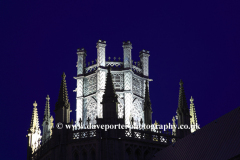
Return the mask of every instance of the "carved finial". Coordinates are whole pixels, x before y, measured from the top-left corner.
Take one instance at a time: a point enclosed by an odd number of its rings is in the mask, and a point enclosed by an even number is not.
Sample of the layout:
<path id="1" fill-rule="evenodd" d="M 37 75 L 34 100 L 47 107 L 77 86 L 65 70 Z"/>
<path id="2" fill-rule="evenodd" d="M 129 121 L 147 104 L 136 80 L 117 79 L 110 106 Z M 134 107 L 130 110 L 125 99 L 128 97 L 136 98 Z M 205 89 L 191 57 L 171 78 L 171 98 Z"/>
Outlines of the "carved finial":
<path id="1" fill-rule="evenodd" d="M 192 97 L 192 95 L 190 101 L 192 104 L 194 100 Z"/>
<path id="2" fill-rule="evenodd" d="M 176 121 L 175 116 L 173 116 L 172 121 L 175 122 Z"/>
<path id="3" fill-rule="evenodd" d="M 179 84 L 181 86 L 183 86 L 183 82 L 181 78 Z"/>
<path id="4" fill-rule="evenodd" d="M 134 64 L 135 62 L 135 66 L 137 62 L 135 60 Z"/>
<path id="5" fill-rule="evenodd" d="M 33 104 L 33 105 L 36 109 L 37 105 L 36 100 Z"/>
<path id="6" fill-rule="evenodd" d="M 121 58 L 119 56 L 118 60 L 119 58 L 119 62 Z"/>
<path id="7" fill-rule="evenodd" d="M 50 98 L 49 95 L 47 95 L 46 100 L 48 100 L 49 102 Z"/>
<path id="8" fill-rule="evenodd" d="M 108 58 L 110 62 L 111 57 L 108 57 Z"/>
<path id="9" fill-rule="evenodd" d="M 116 59 L 116 57 L 114 57 L 114 62 Z"/>
<path id="10" fill-rule="evenodd" d="M 90 62 L 88 62 L 88 66 L 90 66 Z"/>

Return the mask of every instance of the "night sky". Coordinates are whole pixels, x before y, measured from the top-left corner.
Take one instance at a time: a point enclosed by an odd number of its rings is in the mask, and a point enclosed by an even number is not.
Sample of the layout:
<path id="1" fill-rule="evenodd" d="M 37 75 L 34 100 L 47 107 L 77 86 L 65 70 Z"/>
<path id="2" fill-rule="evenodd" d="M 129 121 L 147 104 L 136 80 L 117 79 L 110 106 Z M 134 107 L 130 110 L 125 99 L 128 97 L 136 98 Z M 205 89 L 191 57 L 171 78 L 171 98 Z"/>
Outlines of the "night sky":
<path id="1" fill-rule="evenodd" d="M 104 0 L 78 0 L 66 1 L 62 0 L 44 1 L 27 1 L 11 0 L 7 1 L 0 1 L 0 18 L 1 22 L 0 37 L 0 67 L 1 73 L 0 84 L 0 122 L 1 126 L 0 139 L 1 147 L 0 151 L 1 159 L 26 159 L 27 153 L 27 131 L 30 125 L 33 108 L 33 102 L 37 100 L 40 125 L 42 124 L 47 93 L 50 97 L 51 114 L 55 116 L 53 111 L 56 103 L 61 82 L 61 74 L 65 72 L 72 112 L 70 118 L 75 120 L 76 95 L 73 91 L 76 86 L 76 80 L 72 78 L 76 76 L 77 48 L 84 47 L 87 51 L 87 63 L 97 58 L 96 42 L 100 39 L 107 41 L 106 57 L 123 57 L 122 41 L 130 40 L 133 45 L 132 56 L 133 61 L 139 61 L 139 52 L 143 49 L 150 50 L 150 69 L 149 78 L 154 80 L 150 83 L 150 95 L 153 112 L 153 121 L 156 120 L 163 124 L 170 122 L 175 113 L 178 106 L 179 80 L 183 80 L 186 97 L 189 105 L 189 99 L 193 95 L 198 121 L 201 127 L 234 109 L 240 105 L 240 62 L 240 1 L 236 0 L 220 1 L 158 1 L 154 2 L 142 1 L 130 1 L 114 0 L 110 1 Z"/>

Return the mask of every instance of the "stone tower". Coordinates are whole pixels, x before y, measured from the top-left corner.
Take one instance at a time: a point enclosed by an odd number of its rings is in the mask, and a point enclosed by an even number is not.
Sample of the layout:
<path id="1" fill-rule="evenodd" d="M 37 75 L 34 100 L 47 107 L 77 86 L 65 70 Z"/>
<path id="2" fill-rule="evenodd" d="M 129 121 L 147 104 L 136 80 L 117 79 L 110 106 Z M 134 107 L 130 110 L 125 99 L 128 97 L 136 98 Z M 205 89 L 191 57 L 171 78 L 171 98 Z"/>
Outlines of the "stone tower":
<path id="1" fill-rule="evenodd" d="M 94 61 L 92 61 L 86 65 L 86 50 L 83 48 L 77 50 L 78 59 L 77 64 L 77 77 L 74 78 L 77 80 L 76 97 L 77 101 L 76 112 L 76 124 L 81 119 L 83 120 L 83 124 L 86 125 L 86 121 L 89 117 L 92 125 L 96 123 L 95 116 L 102 118 L 103 114 L 101 101 L 104 91 L 106 79 L 107 67 L 110 66 L 115 90 L 118 97 L 118 117 L 121 118 L 125 117 L 125 123 L 130 125 L 130 121 L 134 116 L 134 121 L 135 125 L 140 124 L 141 119 L 144 120 L 144 112 L 145 90 L 145 83 L 149 84 L 149 51 L 143 49 L 140 53 L 140 61 L 136 62 L 132 62 L 132 57 L 131 53 L 132 47 L 131 41 L 123 42 L 123 60 L 115 57 L 111 59 L 110 57 L 106 61 L 105 55 L 106 41 L 100 40 L 96 44 L 97 52 L 97 59 Z"/>

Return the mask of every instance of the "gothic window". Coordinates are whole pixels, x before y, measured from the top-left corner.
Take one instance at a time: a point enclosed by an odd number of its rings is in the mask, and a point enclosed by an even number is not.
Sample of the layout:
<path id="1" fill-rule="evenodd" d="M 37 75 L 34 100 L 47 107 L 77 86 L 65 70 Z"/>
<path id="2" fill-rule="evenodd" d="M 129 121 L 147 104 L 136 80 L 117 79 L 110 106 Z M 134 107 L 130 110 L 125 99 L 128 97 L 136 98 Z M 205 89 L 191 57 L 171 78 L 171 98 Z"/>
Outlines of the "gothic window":
<path id="1" fill-rule="evenodd" d="M 123 118 L 124 114 L 124 104 L 123 95 L 121 94 L 117 94 L 118 96 L 118 103 L 119 101 L 118 108 L 118 118 Z"/>
<path id="2" fill-rule="evenodd" d="M 84 79 L 84 94 L 85 96 L 93 93 L 96 92 L 96 83 L 97 85 L 96 76 L 97 75 L 93 76 L 92 76 Z"/>
<path id="3" fill-rule="evenodd" d="M 143 91 L 142 93 L 143 87 L 142 83 L 143 84 L 142 80 L 141 80 L 137 78 L 133 77 L 133 93 L 139 96 L 143 96 Z"/>
<path id="4" fill-rule="evenodd" d="M 112 74 L 113 82 L 115 90 L 123 90 L 123 74 Z"/>
<path id="5" fill-rule="evenodd" d="M 141 152 L 138 148 L 135 152 L 134 160 L 141 160 L 142 159 L 141 156 Z"/>
<path id="6" fill-rule="evenodd" d="M 125 153 L 125 160 L 130 160 L 131 158 L 131 152 L 130 148 L 128 148 Z"/>
<path id="7" fill-rule="evenodd" d="M 92 150 L 91 153 L 91 160 L 96 160 L 96 154 L 94 150 Z"/>
<path id="8" fill-rule="evenodd" d="M 88 156 L 87 157 L 87 152 L 84 150 L 82 153 L 82 158 L 83 160 L 87 160 Z"/>
<path id="9" fill-rule="evenodd" d="M 118 118 L 123 118 L 123 114 L 124 116 L 123 111 L 123 107 L 120 103 L 118 106 Z"/>
<path id="10" fill-rule="evenodd" d="M 97 104 L 95 99 L 91 98 L 87 105 L 84 109 L 84 117 L 85 125 L 88 125 L 88 121 L 87 123 L 88 118 L 90 119 L 89 123 L 94 124 L 96 124 L 96 119 L 95 121 L 97 114 Z"/>
<path id="11" fill-rule="evenodd" d="M 141 118 L 144 123 L 144 115 L 142 107 L 142 102 L 140 101 L 136 98 L 133 102 L 133 107 L 131 111 L 131 116 L 129 117 L 133 117 L 134 121 L 134 125 L 139 126 L 137 125 L 141 125 Z"/>
<path id="12" fill-rule="evenodd" d="M 77 152 L 75 152 L 73 158 L 73 160 L 79 160 L 79 156 Z"/>

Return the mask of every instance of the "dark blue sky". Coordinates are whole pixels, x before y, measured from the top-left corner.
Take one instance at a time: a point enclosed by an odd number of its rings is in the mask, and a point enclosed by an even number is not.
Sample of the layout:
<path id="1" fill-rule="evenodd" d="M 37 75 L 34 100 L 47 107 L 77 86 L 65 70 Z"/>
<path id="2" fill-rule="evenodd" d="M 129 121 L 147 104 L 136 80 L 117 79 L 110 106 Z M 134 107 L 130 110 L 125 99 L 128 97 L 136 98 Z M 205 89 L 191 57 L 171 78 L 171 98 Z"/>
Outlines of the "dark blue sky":
<path id="1" fill-rule="evenodd" d="M 61 79 L 62 72 L 66 73 L 66 78 L 72 111 L 71 116 L 75 121 L 75 92 L 76 82 L 73 78 L 76 74 L 76 64 L 77 60 L 76 49 L 84 47 L 87 51 L 87 62 L 97 59 L 96 48 L 96 42 L 100 39 L 106 40 L 107 44 L 106 51 L 106 57 L 123 57 L 122 42 L 129 40 L 133 43 L 132 56 L 134 61 L 139 61 L 139 52 L 143 49 L 150 50 L 150 76 L 153 80 L 150 84 L 150 95 L 153 111 L 153 120 L 158 120 L 161 124 L 170 122 L 176 111 L 178 103 L 179 83 L 181 78 L 184 83 L 185 93 L 189 103 L 190 96 L 194 97 L 198 121 L 201 127 L 232 110 L 240 105 L 240 78 L 239 74 L 240 70 L 239 56 L 240 46 L 240 1 L 236 0 L 222 1 L 157 1 L 153 2 L 143 1 L 123 1 L 117 0 L 109 2 L 105 0 L 78 0 L 66 1 L 62 0 L 48 1 L 24 1 L 11 0 L 7 1 L 0 1 L 0 19 L 1 23 L 0 36 L 0 68 L 1 72 L 0 113 L 1 130 L 0 135 L 1 148 L 0 152 L 3 159 L 26 159 L 27 151 L 27 130 L 30 124 L 34 100 L 38 102 L 39 120 L 42 125 L 45 102 L 45 98 L 49 93 L 50 99 L 51 114 L 53 114 L 54 107 L 57 100 Z"/>

